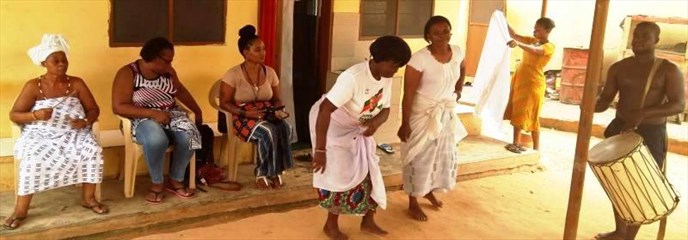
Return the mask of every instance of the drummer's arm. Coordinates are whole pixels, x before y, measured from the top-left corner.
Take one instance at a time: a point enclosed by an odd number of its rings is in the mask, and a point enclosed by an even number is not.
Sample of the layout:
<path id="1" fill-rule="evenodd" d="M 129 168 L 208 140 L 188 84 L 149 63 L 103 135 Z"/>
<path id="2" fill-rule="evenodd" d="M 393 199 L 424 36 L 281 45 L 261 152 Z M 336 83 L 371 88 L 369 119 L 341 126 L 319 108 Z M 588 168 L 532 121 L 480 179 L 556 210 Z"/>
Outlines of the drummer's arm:
<path id="1" fill-rule="evenodd" d="M 666 117 L 683 112 L 685 108 L 685 92 L 683 75 L 676 65 L 672 64 L 666 64 L 665 61 L 664 68 L 668 70 L 666 72 L 665 87 L 664 91 L 667 98 L 667 101 L 663 104 L 651 107 L 647 107 L 643 110 L 645 118 L 662 117 Z"/>
<path id="2" fill-rule="evenodd" d="M 618 91 L 618 88 L 616 80 L 617 67 L 616 63 L 610 67 L 607 76 L 607 80 L 601 94 L 599 95 L 597 99 L 595 108 L 595 112 L 603 112 L 607 110 L 616 95 Z"/>

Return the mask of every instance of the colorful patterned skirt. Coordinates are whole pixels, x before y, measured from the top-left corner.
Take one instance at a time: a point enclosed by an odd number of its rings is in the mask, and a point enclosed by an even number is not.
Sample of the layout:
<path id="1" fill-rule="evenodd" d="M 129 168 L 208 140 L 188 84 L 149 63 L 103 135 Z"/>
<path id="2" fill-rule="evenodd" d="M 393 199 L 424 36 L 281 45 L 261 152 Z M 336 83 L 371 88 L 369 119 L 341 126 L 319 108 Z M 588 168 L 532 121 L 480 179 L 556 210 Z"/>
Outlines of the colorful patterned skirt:
<path id="1" fill-rule="evenodd" d="M 333 192 L 323 189 L 317 189 L 319 197 L 320 205 L 321 207 L 326 209 L 331 213 L 339 215 L 342 214 L 365 215 L 369 211 L 374 211 L 378 205 L 371 197 L 372 187 L 372 182 L 369 174 L 362 182 L 355 187 L 347 191 L 341 192 Z"/>

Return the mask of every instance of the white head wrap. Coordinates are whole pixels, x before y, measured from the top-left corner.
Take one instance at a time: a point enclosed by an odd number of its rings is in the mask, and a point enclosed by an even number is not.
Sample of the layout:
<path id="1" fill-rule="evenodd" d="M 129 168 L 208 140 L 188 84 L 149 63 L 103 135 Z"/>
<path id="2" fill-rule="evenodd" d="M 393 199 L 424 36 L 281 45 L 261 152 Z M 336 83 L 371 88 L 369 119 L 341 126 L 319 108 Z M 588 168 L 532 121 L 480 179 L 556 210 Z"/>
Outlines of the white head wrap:
<path id="1" fill-rule="evenodd" d="M 67 56 L 69 47 L 62 35 L 58 34 L 44 34 L 40 44 L 31 48 L 27 52 L 34 64 L 41 66 L 41 63 L 46 60 L 49 55 L 55 52 L 63 51 Z"/>

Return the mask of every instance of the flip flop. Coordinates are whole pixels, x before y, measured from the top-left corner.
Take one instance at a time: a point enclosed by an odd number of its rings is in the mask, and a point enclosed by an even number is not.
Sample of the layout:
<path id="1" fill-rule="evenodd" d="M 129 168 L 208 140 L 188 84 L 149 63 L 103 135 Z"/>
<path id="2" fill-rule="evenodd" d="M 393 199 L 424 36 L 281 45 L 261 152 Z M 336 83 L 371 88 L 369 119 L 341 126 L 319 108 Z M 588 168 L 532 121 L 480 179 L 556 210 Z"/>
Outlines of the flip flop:
<path id="1" fill-rule="evenodd" d="M 145 201 L 149 204 L 154 205 L 158 205 L 162 203 L 163 203 L 164 198 L 164 194 L 163 191 L 157 191 L 149 190 L 149 193 L 153 193 L 154 195 L 154 200 L 150 200 L 146 198 Z M 160 200 L 157 199 L 160 198 Z"/>
<path id="2" fill-rule="evenodd" d="M 22 225 L 22 223 L 26 218 L 26 216 L 22 217 L 17 217 L 11 216 L 13 217 L 10 217 L 3 222 L 3 228 L 8 230 L 12 230 L 16 229 Z M 16 226 L 12 226 L 15 222 L 16 224 Z M 7 222 L 9 219 L 9 225 Z"/>
<path id="3" fill-rule="evenodd" d="M 389 154 L 393 154 L 394 152 L 393 148 L 389 144 L 383 143 L 384 144 L 379 144 L 377 147 L 383 151 Z"/>
<path id="4" fill-rule="evenodd" d="M 84 203 L 83 202 L 81 206 L 87 209 L 89 209 L 93 212 L 100 215 L 103 214 L 103 215 L 109 213 L 109 209 L 104 205 L 98 202 L 94 203 L 96 204 L 89 205 Z M 96 210 L 99 208 L 101 211 Z"/>
<path id="5" fill-rule="evenodd" d="M 518 146 L 514 144 L 509 144 L 505 146 L 505 149 L 514 153 L 521 154 L 522 152 Z"/>
<path id="6" fill-rule="evenodd" d="M 179 187 L 167 186 L 163 189 L 165 189 L 165 191 L 175 194 L 178 197 L 184 199 L 189 199 L 194 197 L 196 195 L 188 190 L 191 190 L 185 187 Z M 185 190 L 185 192 L 189 195 L 185 195 L 179 192 L 179 190 L 183 190 L 181 189 Z"/>

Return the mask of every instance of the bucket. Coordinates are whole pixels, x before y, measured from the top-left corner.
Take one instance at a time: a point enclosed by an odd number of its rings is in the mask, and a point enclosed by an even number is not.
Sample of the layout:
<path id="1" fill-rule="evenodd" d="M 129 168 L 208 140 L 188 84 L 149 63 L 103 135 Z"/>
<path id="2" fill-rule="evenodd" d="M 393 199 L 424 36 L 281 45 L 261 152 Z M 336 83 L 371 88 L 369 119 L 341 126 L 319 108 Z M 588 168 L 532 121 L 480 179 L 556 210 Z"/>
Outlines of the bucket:
<path id="1" fill-rule="evenodd" d="M 579 105 L 581 102 L 583 94 L 586 75 L 587 71 L 588 55 L 588 49 L 572 48 L 564 48 L 563 53 L 563 60 L 561 76 L 561 86 L 559 90 L 559 99 L 562 103 Z"/>

